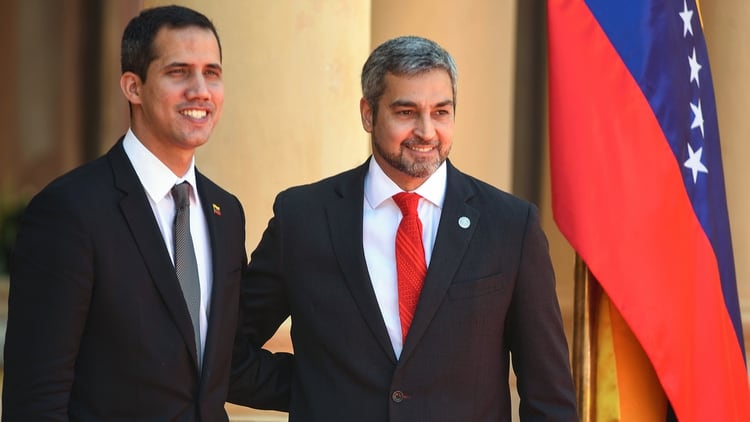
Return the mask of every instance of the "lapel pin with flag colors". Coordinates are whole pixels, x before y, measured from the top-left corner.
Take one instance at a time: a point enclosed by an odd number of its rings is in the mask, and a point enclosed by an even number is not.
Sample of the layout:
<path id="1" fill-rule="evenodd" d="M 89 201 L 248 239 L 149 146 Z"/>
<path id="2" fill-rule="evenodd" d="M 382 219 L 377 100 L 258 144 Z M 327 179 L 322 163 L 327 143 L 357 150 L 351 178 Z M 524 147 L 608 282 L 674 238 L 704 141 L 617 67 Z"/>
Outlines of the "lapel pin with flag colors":
<path id="1" fill-rule="evenodd" d="M 218 216 L 221 216 L 221 210 L 220 206 L 214 203 L 212 203 L 212 205 L 213 213 Z"/>

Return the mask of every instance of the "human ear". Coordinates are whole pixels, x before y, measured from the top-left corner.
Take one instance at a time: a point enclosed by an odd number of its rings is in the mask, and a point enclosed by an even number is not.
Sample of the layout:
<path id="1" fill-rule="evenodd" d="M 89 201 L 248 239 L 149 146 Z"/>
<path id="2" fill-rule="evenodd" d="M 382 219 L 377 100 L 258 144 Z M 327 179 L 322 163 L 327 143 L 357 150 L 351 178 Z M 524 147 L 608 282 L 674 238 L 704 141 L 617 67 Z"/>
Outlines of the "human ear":
<path id="1" fill-rule="evenodd" d="M 135 74 L 131 72 L 125 72 L 121 75 L 120 82 L 120 87 L 124 95 L 128 101 L 132 104 L 141 104 L 141 96 L 140 98 L 142 84 L 140 78 Z"/>
<path id="2" fill-rule="evenodd" d="M 360 103 L 360 110 L 362 125 L 365 131 L 371 133 L 373 129 L 373 112 L 372 108 L 368 102 L 365 98 L 361 98 Z"/>

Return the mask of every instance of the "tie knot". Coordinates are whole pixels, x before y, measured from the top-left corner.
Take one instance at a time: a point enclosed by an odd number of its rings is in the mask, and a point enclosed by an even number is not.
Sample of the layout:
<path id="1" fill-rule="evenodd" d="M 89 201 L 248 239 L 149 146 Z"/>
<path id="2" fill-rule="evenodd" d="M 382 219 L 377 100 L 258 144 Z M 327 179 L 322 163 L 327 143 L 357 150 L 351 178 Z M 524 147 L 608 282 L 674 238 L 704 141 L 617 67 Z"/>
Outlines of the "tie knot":
<path id="1" fill-rule="evenodd" d="M 174 200 L 176 209 L 181 209 L 185 208 L 189 206 L 189 198 L 190 184 L 186 181 L 181 183 L 174 186 L 171 190 L 172 195 Z"/>
<path id="2" fill-rule="evenodd" d="M 403 216 L 405 216 L 413 214 L 417 214 L 417 208 L 420 197 L 417 193 L 401 192 L 394 195 L 393 194 L 393 198 L 396 203 L 400 209 Z"/>

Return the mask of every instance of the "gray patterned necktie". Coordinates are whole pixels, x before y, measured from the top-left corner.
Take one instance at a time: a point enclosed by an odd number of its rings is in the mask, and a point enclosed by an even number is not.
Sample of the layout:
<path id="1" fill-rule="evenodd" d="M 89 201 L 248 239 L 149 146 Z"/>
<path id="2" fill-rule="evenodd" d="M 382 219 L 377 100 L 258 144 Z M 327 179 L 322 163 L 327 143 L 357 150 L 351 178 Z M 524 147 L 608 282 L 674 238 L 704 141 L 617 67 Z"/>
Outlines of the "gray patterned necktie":
<path id="1" fill-rule="evenodd" d="M 189 197 L 190 185 L 187 181 L 174 186 L 171 191 L 175 205 L 174 234 L 174 260 L 176 272 L 191 318 L 194 330 L 196 348 L 199 364 L 201 360 L 200 333 L 200 325 L 199 314 L 201 293 L 196 258 L 190 231 L 190 208 Z"/>

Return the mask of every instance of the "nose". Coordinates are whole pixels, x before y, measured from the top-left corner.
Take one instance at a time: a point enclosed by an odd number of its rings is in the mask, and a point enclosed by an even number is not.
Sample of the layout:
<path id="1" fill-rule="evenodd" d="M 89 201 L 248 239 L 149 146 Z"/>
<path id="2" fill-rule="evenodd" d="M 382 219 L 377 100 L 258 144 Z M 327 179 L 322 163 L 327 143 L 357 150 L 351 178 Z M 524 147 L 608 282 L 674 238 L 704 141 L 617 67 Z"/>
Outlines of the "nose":
<path id="1" fill-rule="evenodd" d="M 208 84 L 204 76 L 200 72 L 196 72 L 191 79 L 190 86 L 188 90 L 188 96 L 192 99 L 200 99 L 204 100 L 210 98 L 210 92 L 208 88 Z"/>
<path id="2" fill-rule="evenodd" d="M 426 140 L 431 140 L 435 137 L 436 133 L 434 122 L 433 123 L 431 116 L 427 113 L 425 113 L 420 115 L 416 122 L 416 125 L 413 133 L 421 139 Z"/>

